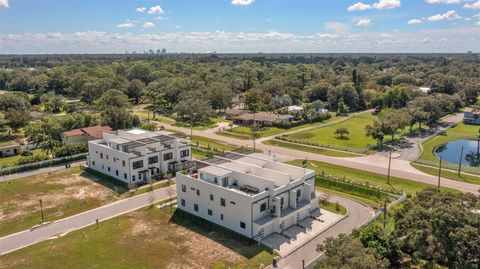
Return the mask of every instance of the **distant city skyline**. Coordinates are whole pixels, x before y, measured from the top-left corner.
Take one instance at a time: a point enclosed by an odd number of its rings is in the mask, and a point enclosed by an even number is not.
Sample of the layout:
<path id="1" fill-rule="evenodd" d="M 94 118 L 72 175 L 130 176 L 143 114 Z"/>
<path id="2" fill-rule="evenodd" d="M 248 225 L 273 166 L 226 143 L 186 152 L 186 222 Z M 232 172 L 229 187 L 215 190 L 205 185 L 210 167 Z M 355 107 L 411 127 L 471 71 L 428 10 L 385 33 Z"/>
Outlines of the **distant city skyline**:
<path id="1" fill-rule="evenodd" d="M 455 52 L 480 51 L 480 0 L 364 0 L 360 1 L 318 0 L 158 0 L 154 1 L 102 0 L 0 0 L 0 54 L 55 53 L 109 53 L 140 52 L 165 48 L 169 52 L 185 52 L 202 53 L 215 51 L 219 53 L 242 53 L 309 52 L 313 53 L 346 52 L 386 53 L 391 52 Z"/>

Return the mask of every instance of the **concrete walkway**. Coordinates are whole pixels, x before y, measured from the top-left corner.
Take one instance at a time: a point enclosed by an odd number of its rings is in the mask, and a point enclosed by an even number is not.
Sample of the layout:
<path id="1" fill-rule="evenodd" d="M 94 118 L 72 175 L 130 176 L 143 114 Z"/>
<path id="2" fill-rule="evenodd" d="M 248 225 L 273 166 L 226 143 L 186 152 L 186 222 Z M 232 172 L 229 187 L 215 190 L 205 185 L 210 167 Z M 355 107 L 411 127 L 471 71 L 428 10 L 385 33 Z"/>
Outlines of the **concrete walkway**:
<path id="1" fill-rule="evenodd" d="M 48 239 L 63 235 L 64 234 L 96 223 L 97 218 L 99 222 L 148 206 L 151 202 L 156 202 L 168 198 L 176 192 L 175 185 L 159 189 L 126 199 L 122 200 L 97 208 L 69 217 L 43 225 L 33 229 L 23 231 L 0 238 L 0 255 L 8 253 Z"/>

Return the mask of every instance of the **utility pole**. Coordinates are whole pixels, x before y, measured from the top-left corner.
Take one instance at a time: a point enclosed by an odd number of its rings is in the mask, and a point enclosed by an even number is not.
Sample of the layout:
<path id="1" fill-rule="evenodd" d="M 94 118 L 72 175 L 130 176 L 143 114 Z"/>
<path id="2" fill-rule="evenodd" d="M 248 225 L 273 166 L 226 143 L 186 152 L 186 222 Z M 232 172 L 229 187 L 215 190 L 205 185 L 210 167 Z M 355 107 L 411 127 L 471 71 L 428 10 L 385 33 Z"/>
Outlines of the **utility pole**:
<path id="1" fill-rule="evenodd" d="M 253 151 L 255 154 L 256 150 L 256 127 L 257 129 L 256 122 L 256 109 L 254 109 L 253 118 L 253 134 L 252 132 L 253 140 Z"/>
<path id="2" fill-rule="evenodd" d="M 441 177 L 442 161 L 442 157 L 440 156 L 439 168 L 438 175 L 438 189 L 440 189 L 440 181 Z"/>
<path id="3" fill-rule="evenodd" d="M 458 176 L 460 176 L 462 163 L 463 157 L 464 146 L 462 146 L 461 151 L 459 163 L 458 174 Z"/>
<path id="4" fill-rule="evenodd" d="M 384 204 L 384 209 L 383 207 L 384 215 L 383 227 L 385 230 L 386 226 L 387 212 L 386 202 L 387 203 L 385 199 Z"/>
<path id="5" fill-rule="evenodd" d="M 41 212 L 41 221 L 43 224 L 44 220 L 44 216 L 43 209 L 42 199 L 39 199 L 40 206 Z"/>
<path id="6" fill-rule="evenodd" d="M 387 184 L 390 184 L 390 176 L 391 162 L 392 154 L 392 150 L 390 150 L 389 157 L 388 169 L 387 180 Z"/>

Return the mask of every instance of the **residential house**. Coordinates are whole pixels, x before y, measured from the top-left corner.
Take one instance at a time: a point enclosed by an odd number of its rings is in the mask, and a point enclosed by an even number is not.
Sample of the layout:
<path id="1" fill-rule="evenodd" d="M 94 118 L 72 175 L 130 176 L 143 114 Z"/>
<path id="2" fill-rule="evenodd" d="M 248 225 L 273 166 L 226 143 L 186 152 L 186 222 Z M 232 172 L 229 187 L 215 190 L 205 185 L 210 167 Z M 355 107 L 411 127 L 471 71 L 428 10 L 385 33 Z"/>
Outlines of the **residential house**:
<path id="1" fill-rule="evenodd" d="M 465 109 L 464 113 L 463 122 L 469 124 L 480 125 L 480 111 L 476 111 L 471 109 Z"/>
<path id="2" fill-rule="evenodd" d="M 154 176 L 176 171 L 182 168 L 191 161 L 191 145 L 190 141 L 176 137 L 167 132 L 160 131 L 156 132 L 152 132 L 141 129 L 134 129 L 130 130 L 121 130 L 110 132 L 104 132 L 101 139 L 88 141 L 89 156 L 87 158 L 87 164 L 89 168 L 112 177 L 128 184 L 139 184 L 147 182 Z"/>
<path id="3" fill-rule="evenodd" d="M 22 145 L 14 141 L 7 141 L 3 142 L 0 142 L 0 158 L 3 157 L 7 157 L 17 155 L 21 153 L 24 149 L 24 147 L 22 147 Z"/>
<path id="4" fill-rule="evenodd" d="M 113 131 L 109 126 L 104 126 L 96 125 L 98 126 L 93 126 L 66 131 L 62 133 L 62 142 L 64 145 L 71 144 L 77 144 L 82 143 L 86 144 L 88 141 L 102 138 L 102 133 Z"/>
<path id="5" fill-rule="evenodd" d="M 251 125 L 255 123 L 256 123 L 262 126 L 271 126 L 276 122 L 284 122 L 282 123 L 290 122 L 293 120 L 294 116 L 290 115 L 284 115 L 274 114 L 266 112 L 257 112 L 255 113 L 244 113 L 234 118 L 233 119 L 235 123 L 243 125 Z"/>
<path id="6" fill-rule="evenodd" d="M 216 157 L 219 161 L 212 163 L 197 162 L 196 168 L 192 168 L 186 173 L 177 172 L 176 181 L 178 209 L 183 210 L 199 217 L 227 228 L 245 236 L 259 241 L 273 233 L 279 233 L 302 220 L 311 216 L 314 211 L 319 210 L 319 198 L 315 191 L 315 171 L 278 162 L 271 156 L 259 154 L 244 155 L 238 154 L 240 158 L 232 159 Z"/>

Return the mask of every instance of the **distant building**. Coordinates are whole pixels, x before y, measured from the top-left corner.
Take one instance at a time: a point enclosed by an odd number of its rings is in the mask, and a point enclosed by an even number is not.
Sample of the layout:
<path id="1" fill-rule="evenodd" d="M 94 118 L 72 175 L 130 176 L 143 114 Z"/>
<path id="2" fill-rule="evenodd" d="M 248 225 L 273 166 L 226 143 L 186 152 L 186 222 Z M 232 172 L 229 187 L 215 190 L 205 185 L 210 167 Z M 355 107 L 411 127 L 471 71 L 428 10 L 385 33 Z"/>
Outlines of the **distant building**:
<path id="1" fill-rule="evenodd" d="M 232 108 L 225 111 L 226 120 L 227 119 L 233 119 L 245 113 L 250 113 L 250 111 L 246 110 Z"/>
<path id="2" fill-rule="evenodd" d="M 96 125 L 98 126 L 93 126 L 66 131 L 62 133 L 62 142 L 64 145 L 71 144 L 87 143 L 88 141 L 102 138 L 102 133 L 113 131 L 109 126 L 104 126 Z"/>
<path id="3" fill-rule="evenodd" d="M 470 110 L 472 109 L 466 109 L 464 113 L 463 122 L 469 124 L 480 125 L 480 111 Z"/>
<path id="4" fill-rule="evenodd" d="M 280 123 L 284 123 L 291 122 L 294 118 L 294 116 L 290 115 L 284 115 L 274 114 L 261 111 L 263 112 L 259 112 L 253 113 L 252 112 L 244 113 L 236 117 L 233 117 L 234 122 L 238 124 L 245 125 L 251 125 L 255 123 L 260 125 L 263 126 L 271 126 L 276 122 Z"/>
<path id="5" fill-rule="evenodd" d="M 117 179 L 128 184 L 139 184 L 146 182 L 156 175 L 164 174 L 168 172 L 174 172 L 180 169 L 191 161 L 191 145 L 190 141 L 173 136 L 167 132 L 152 132 L 141 129 L 133 129 L 131 130 L 121 130 L 109 132 L 104 132 L 101 139 L 93 140 L 88 142 L 89 155 L 87 158 L 87 164 L 89 168 Z"/>
<path id="6" fill-rule="evenodd" d="M 319 210 L 319 199 L 315 191 L 315 171 L 278 162 L 271 156 L 259 154 L 241 155 L 236 160 L 217 157 L 223 161 L 217 161 L 213 164 L 198 162 L 195 168 L 190 168 L 188 173 L 177 173 L 176 180 L 178 210 L 182 210 L 227 228 L 245 236 L 259 241 L 273 233 L 279 233 L 302 220 L 311 216 L 314 212 Z"/>
<path id="7" fill-rule="evenodd" d="M 4 142 L 0 142 L 0 158 L 3 157 L 7 157 L 17 155 L 21 153 L 23 150 L 23 146 L 18 143 L 14 141 L 6 141 Z"/>
<path id="8" fill-rule="evenodd" d="M 429 87 L 419 87 L 418 89 L 423 92 L 428 94 L 431 90 L 431 88 Z"/>
<path id="9" fill-rule="evenodd" d="M 294 105 L 286 107 L 288 109 L 286 109 L 288 113 L 301 114 L 304 112 L 304 108 L 301 106 Z"/>

